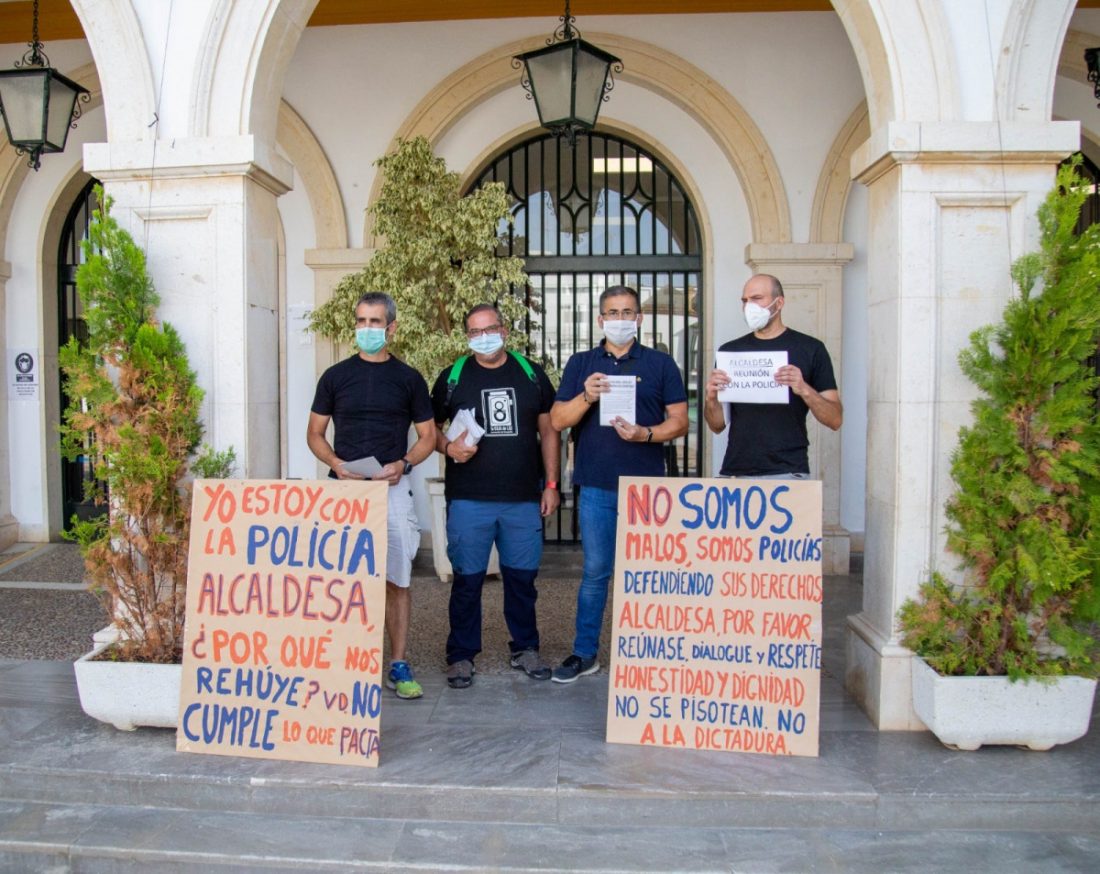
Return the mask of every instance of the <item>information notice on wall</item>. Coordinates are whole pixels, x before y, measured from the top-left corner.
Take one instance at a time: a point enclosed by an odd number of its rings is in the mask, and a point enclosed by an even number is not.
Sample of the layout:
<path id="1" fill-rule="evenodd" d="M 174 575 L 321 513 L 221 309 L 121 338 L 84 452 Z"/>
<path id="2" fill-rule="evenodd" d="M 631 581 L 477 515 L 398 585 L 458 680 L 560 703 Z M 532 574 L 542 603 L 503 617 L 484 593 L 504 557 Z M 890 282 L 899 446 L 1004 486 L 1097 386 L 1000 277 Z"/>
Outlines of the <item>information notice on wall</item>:
<path id="1" fill-rule="evenodd" d="M 607 737 L 608 742 L 782 755 L 818 756 L 823 579 L 820 481 L 622 477 L 619 482 L 619 509 L 614 581 Z"/>
<path id="2" fill-rule="evenodd" d="M 380 747 L 381 671 L 385 604 L 387 487 L 386 482 L 340 481 L 195 480 L 188 573 L 186 623 L 177 747 L 180 751 L 377 767 Z"/>

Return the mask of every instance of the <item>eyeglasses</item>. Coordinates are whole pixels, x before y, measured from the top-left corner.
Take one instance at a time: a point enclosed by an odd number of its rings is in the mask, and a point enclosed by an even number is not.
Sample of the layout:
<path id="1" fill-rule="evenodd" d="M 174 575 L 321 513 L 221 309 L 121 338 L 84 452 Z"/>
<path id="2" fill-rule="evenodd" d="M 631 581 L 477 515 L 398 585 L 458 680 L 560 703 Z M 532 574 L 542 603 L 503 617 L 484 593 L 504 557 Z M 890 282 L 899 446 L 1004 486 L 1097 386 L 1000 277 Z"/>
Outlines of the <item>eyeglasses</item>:
<path id="1" fill-rule="evenodd" d="M 503 327 L 500 323 L 479 329 L 469 329 L 466 331 L 466 335 L 470 340 L 486 334 L 499 334 Z"/>
<path id="2" fill-rule="evenodd" d="M 622 310 L 610 310 L 600 315 L 604 318 L 614 320 L 625 320 L 632 321 L 640 314 L 632 309 L 624 309 Z"/>

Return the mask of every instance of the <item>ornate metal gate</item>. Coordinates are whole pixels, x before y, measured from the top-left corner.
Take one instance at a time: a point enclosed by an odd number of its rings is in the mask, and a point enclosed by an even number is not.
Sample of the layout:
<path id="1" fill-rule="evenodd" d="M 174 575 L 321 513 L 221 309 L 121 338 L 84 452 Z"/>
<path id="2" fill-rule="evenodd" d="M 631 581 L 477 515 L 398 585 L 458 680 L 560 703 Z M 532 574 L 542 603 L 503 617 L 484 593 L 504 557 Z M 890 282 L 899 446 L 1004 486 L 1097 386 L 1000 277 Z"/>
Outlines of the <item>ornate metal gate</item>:
<path id="1" fill-rule="evenodd" d="M 703 321 L 702 246 L 695 211 L 678 181 L 655 157 L 634 144 L 611 134 L 578 135 L 575 147 L 547 133 L 527 141 L 494 158 L 473 187 L 492 181 L 502 181 L 513 199 L 514 221 L 501 254 L 523 256 L 531 284 L 525 291 L 542 309 L 541 318 L 528 326 L 531 340 L 530 354 L 561 370 L 572 353 L 591 348 L 602 338 L 596 320 L 599 294 L 607 287 L 623 283 L 639 290 L 644 317 L 639 340 L 674 356 L 688 389 L 691 427 L 687 435 L 666 448 L 669 475 L 699 476 L 703 432 L 700 341 Z M 568 441 L 563 467 L 563 511 L 546 528 L 550 540 L 576 540 L 571 489 L 572 443 Z"/>
<path id="2" fill-rule="evenodd" d="M 82 306 L 76 287 L 76 272 L 83 259 L 81 243 L 87 236 L 91 215 L 96 205 L 93 189 L 98 181 L 92 179 L 78 195 L 66 218 L 61 235 L 58 257 L 58 344 L 63 347 L 72 336 L 84 343 L 87 335 Z M 81 518 L 88 518 L 105 511 L 84 499 L 84 484 L 93 480 L 92 447 L 88 446 L 88 451 L 75 461 L 62 460 L 62 495 L 63 523 L 65 530 L 69 530 L 74 514 Z M 60 402 L 62 411 L 69 405 L 63 380 L 60 384 Z"/>

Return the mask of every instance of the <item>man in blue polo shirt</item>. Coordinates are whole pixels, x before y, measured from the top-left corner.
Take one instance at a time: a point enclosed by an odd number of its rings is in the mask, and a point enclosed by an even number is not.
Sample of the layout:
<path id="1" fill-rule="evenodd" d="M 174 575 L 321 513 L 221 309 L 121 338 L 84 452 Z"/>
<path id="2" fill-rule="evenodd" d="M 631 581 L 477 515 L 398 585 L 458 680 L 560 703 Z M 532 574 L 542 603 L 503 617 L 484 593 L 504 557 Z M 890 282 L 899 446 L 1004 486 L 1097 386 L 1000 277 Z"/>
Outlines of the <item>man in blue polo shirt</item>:
<path id="1" fill-rule="evenodd" d="M 553 673 L 553 682 L 568 683 L 598 670 L 598 646 L 615 552 L 619 476 L 664 476 L 665 470 L 663 444 L 684 435 L 689 427 L 686 392 L 679 370 L 670 355 L 641 345 L 635 340 L 643 319 L 637 290 L 623 285 L 608 288 L 600 295 L 598 323 L 606 337 L 596 348 L 569 358 L 550 414 L 553 427 L 560 431 L 573 426 L 577 437 L 574 482 L 580 486 L 578 514 L 584 552 L 584 567 L 577 598 L 576 630 L 572 653 Z M 600 425 L 600 397 L 611 390 L 611 376 L 634 376 L 634 422 L 617 415 L 606 425 Z"/>

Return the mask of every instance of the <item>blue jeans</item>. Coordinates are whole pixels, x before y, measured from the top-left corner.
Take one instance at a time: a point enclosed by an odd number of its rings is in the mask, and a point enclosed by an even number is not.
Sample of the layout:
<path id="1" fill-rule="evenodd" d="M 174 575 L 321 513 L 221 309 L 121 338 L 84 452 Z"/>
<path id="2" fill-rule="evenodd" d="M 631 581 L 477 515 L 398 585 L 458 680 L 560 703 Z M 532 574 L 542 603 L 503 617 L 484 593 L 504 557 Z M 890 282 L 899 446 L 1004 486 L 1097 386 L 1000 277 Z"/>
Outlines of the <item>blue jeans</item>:
<path id="1" fill-rule="evenodd" d="M 502 502 L 455 500 L 448 502 L 447 523 L 448 554 L 453 571 L 449 605 L 450 631 L 446 645 L 447 664 L 473 659 L 482 649 L 482 617 L 481 594 L 492 545 L 496 543 L 501 567 L 505 622 L 513 639 L 508 644 L 513 653 L 540 647 L 535 608 L 537 597 L 535 582 L 543 546 L 543 526 L 538 502 Z"/>
<path id="2" fill-rule="evenodd" d="M 613 570 L 615 552 L 618 499 L 617 491 L 581 486 L 579 501 L 579 523 L 583 546 L 583 572 L 577 598 L 576 631 L 572 654 L 588 659 L 597 656 L 609 583 Z"/>

